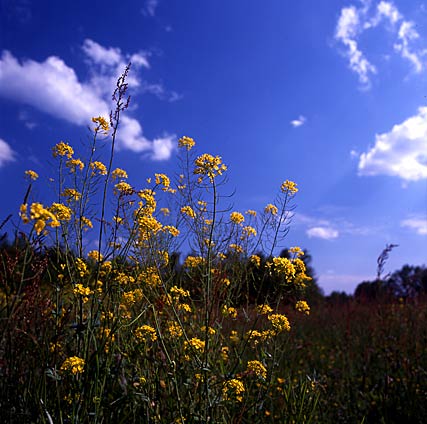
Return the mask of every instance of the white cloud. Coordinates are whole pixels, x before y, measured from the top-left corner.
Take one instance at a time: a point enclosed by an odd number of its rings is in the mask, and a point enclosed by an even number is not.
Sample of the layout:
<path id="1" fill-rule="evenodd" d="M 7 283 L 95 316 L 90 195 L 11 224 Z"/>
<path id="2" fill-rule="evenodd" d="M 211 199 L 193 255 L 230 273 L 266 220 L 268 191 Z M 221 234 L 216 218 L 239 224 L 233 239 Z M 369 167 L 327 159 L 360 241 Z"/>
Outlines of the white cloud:
<path id="1" fill-rule="evenodd" d="M 341 14 L 336 27 L 335 38 L 343 43 L 347 48 L 346 56 L 348 57 L 350 69 L 358 74 L 360 83 L 365 87 L 369 87 L 370 82 L 369 75 L 377 73 L 375 66 L 370 63 L 365 57 L 361 50 L 359 50 L 357 41 L 356 40 L 358 33 L 363 29 L 360 20 L 360 11 L 353 6 L 341 9 Z"/>
<path id="2" fill-rule="evenodd" d="M 401 222 L 401 226 L 404 227 L 408 228 L 415 231 L 417 234 L 422 235 L 427 235 L 427 216 L 423 218 L 417 217 L 413 217 L 406 219 Z"/>
<path id="3" fill-rule="evenodd" d="M 300 115 L 297 119 L 291 121 L 290 123 L 293 127 L 297 127 L 301 126 L 306 122 L 306 118 L 304 116 Z"/>
<path id="4" fill-rule="evenodd" d="M 406 181 L 416 181 L 427 177 L 427 107 L 420 107 L 417 114 L 405 120 L 403 123 L 393 126 L 392 130 L 386 133 L 376 135 L 375 145 L 366 152 L 360 155 L 358 167 L 359 175 L 384 175 L 397 176 Z"/>
<path id="5" fill-rule="evenodd" d="M 425 68 L 421 58 L 426 52 L 413 48 L 413 42 L 420 38 L 413 21 L 407 21 L 392 2 L 386 1 L 380 1 L 374 10 L 370 11 L 370 6 L 371 2 L 363 2 L 362 6 L 358 8 L 354 6 L 344 7 L 341 11 L 335 31 L 335 39 L 342 43 L 346 48 L 345 55 L 348 59 L 350 69 L 358 75 L 362 88 L 368 89 L 371 83 L 370 76 L 377 73 L 377 68 L 369 62 L 365 55 L 359 48 L 358 39 L 362 33 L 371 28 L 377 27 L 380 23 L 385 22 L 385 29 L 396 36 L 396 41 L 394 45 L 394 50 L 411 63 L 415 72 L 419 73 Z"/>
<path id="6" fill-rule="evenodd" d="M 0 138 L 0 167 L 1 167 L 8 162 L 11 162 L 15 160 L 15 154 L 8 143 L 4 140 Z"/>
<path id="7" fill-rule="evenodd" d="M 158 6 L 159 2 L 158 0 L 145 0 L 145 3 L 143 9 L 142 8 L 143 13 L 152 17 L 155 16 L 156 10 Z"/>
<path id="8" fill-rule="evenodd" d="M 8 51 L 4 51 L 0 58 L 0 96 L 31 106 L 50 115 L 77 125 L 88 125 L 92 116 L 103 116 L 108 117 L 111 107 L 110 95 L 118 76 L 123 72 L 128 57 L 136 60 L 127 81 L 130 86 L 137 87 L 141 84 L 137 70 L 142 66 L 149 66 L 142 54 L 136 54 L 129 56 L 124 56 L 118 48 L 105 48 L 91 40 L 85 40 L 83 49 L 91 65 L 91 78 L 87 81 L 80 81 L 72 68 L 66 65 L 62 59 L 52 55 L 42 62 L 26 60 L 21 63 Z M 128 116 L 123 116 L 117 139 L 119 148 L 148 153 L 153 159 L 159 160 L 167 159 L 171 156 L 174 136 L 169 136 L 150 140 L 144 137 L 142 127 L 137 120 Z"/>
<path id="9" fill-rule="evenodd" d="M 339 234 L 338 230 L 335 229 L 330 227 L 322 227 L 318 226 L 320 227 L 312 227 L 308 229 L 307 229 L 306 233 L 310 238 L 314 237 L 328 240 L 338 238 Z"/>

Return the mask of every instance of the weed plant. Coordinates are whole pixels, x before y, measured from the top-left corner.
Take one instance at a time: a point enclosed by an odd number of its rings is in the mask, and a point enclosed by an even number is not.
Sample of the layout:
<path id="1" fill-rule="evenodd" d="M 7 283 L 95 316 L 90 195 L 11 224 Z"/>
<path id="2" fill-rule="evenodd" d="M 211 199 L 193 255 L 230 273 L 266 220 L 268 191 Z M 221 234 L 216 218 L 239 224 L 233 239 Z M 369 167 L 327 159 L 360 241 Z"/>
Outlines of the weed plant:
<path id="1" fill-rule="evenodd" d="M 312 422 L 319 395 L 316 386 L 304 376 L 294 381 L 282 374 L 283 350 L 291 325 L 281 306 L 284 300 L 292 301 L 302 316 L 311 310 L 304 300 L 304 288 L 309 282 L 299 248 L 292 248 L 290 258 L 273 256 L 287 232 L 297 187 L 291 180 L 280 185 L 277 198 L 262 211 L 233 211 L 226 205 L 223 190 L 228 169 L 219 156 L 195 153 L 195 141 L 183 136 L 178 143 L 180 158 L 176 177 L 159 174 L 148 176 L 145 187 L 135 187 L 129 183 L 127 171 L 114 167 L 114 151 L 121 116 L 130 101 L 126 94 L 128 67 L 118 81 L 114 95 L 115 109 L 108 118 L 99 116 L 92 119 L 93 137 L 86 152 L 79 157 L 68 143 L 60 142 L 53 147 L 55 200 L 47 205 L 33 196 L 38 176 L 35 171 L 27 170 L 28 188 L 20 209 L 20 220 L 14 244 L 1 250 L 0 293 L 0 410 L 2 422 L 87 423 L 202 423 Z M 97 155 L 98 143 L 111 143 L 111 152 L 104 164 Z M 182 263 L 177 252 L 184 246 L 190 251 Z M 257 254 L 262 252 L 267 261 L 262 262 Z"/>

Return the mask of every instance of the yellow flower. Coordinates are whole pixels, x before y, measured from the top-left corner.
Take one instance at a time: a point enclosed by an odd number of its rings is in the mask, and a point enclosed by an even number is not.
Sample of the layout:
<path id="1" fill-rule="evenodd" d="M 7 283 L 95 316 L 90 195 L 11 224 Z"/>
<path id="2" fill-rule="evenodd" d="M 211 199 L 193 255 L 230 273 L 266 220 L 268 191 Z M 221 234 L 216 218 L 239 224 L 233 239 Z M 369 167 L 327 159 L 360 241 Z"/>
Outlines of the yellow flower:
<path id="1" fill-rule="evenodd" d="M 89 228 L 94 228 L 93 227 L 93 225 L 91 221 L 87 218 L 83 216 L 82 216 L 80 220 L 81 221 L 81 225 L 84 230 L 87 230 Z M 83 228 L 85 227 L 89 227 L 88 228 Z"/>
<path id="2" fill-rule="evenodd" d="M 153 342 L 157 340 L 157 336 L 156 332 L 154 328 L 148 325 L 144 325 L 139 327 L 135 330 L 135 335 L 138 340 L 142 342 L 146 342 L 149 339 Z"/>
<path id="3" fill-rule="evenodd" d="M 27 175 L 30 179 L 34 181 L 38 179 L 39 176 L 35 171 L 31 170 L 27 170 L 26 172 L 25 170 L 25 175 Z"/>
<path id="4" fill-rule="evenodd" d="M 297 184 L 296 183 L 292 181 L 287 180 L 281 184 L 281 191 L 284 193 L 288 193 L 291 195 L 292 195 L 298 192 Z"/>
<path id="5" fill-rule="evenodd" d="M 187 256 L 187 257 L 184 262 L 184 267 L 189 268 L 194 268 L 204 264 L 205 260 L 203 257 L 201 257 Z"/>
<path id="6" fill-rule="evenodd" d="M 294 265 L 289 259 L 280 257 L 275 257 L 277 258 L 273 258 L 274 270 L 278 275 L 283 275 L 286 280 L 289 281 L 294 277 L 295 277 L 296 270 Z"/>
<path id="7" fill-rule="evenodd" d="M 294 254 L 297 258 L 304 255 L 304 253 L 301 249 L 300 247 L 292 247 L 287 251 L 291 254 Z"/>
<path id="8" fill-rule="evenodd" d="M 169 321 L 167 324 L 167 330 L 171 338 L 178 338 L 182 336 L 183 335 L 183 331 L 181 325 L 177 322 L 173 321 Z"/>
<path id="9" fill-rule="evenodd" d="M 186 350 L 187 351 L 192 349 L 197 352 L 202 353 L 204 350 L 205 346 L 205 342 L 197 338 L 192 338 L 184 342 L 184 350 Z"/>
<path id="10" fill-rule="evenodd" d="M 253 263 L 255 266 L 260 267 L 261 262 L 261 258 L 257 255 L 251 255 L 249 259 L 251 263 Z"/>
<path id="11" fill-rule="evenodd" d="M 102 261 L 103 257 L 103 256 L 100 252 L 96 250 L 91 250 L 93 251 L 88 252 L 87 256 L 91 259 L 97 262 L 98 262 Z"/>
<path id="12" fill-rule="evenodd" d="M 251 216 L 256 217 L 257 213 L 256 211 L 252 210 L 247 210 L 245 213 Z"/>
<path id="13" fill-rule="evenodd" d="M 234 319 L 237 318 L 237 310 L 233 307 L 228 307 L 227 305 L 223 305 L 221 312 L 224 317 L 229 317 Z"/>
<path id="14" fill-rule="evenodd" d="M 107 134 L 109 130 L 109 125 L 108 121 L 104 118 L 100 116 L 96 117 L 93 117 L 91 121 L 98 125 L 94 128 L 95 133 L 101 130 L 105 134 Z"/>
<path id="15" fill-rule="evenodd" d="M 230 220 L 235 224 L 239 224 L 243 223 L 245 219 L 244 217 L 241 213 L 237 212 L 232 212 L 230 215 Z"/>
<path id="16" fill-rule="evenodd" d="M 188 216 L 193 219 L 196 217 L 194 210 L 190 207 L 192 206 L 183 206 L 181 209 L 181 213 L 182 213 Z"/>
<path id="17" fill-rule="evenodd" d="M 269 204 L 264 208 L 265 213 L 270 213 L 272 215 L 277 215 L 278 211 L 278 209 L 275 205 L 271 204 Z"/>
<path id="18" fill-rule="evenodd" d="M 81 195 L 81 193 L 74 189 L 70 188 L 66 188 L 61 195 L 68 198 L 67 200 L 70 201 L 72 200 L 77 201 L 80 199 Z"/>
<path id="19" fill-rule="evenodd" d="M 84 371 L 85 360 L 76 356 L 74 356 L 66 359 L 63 363 L 60 368 L 63 371 L 68 371 L 75 375 L 79 373 L 83 373 Z"/>
<path id="20" fill-rule="evenodd" d="M 243 396 L 242 396 L 245 391 L 244 385 L 242 381 L 237 379 L 226 380 L 225 382 L 222 389 L 222 393 L 224 400 L 235 400 L 239 402 L 243 402 Z"/>
<path id="21" fill-rule="evenodd" d="M 221 348 L 221 356 L 223 360 L 223 361 L 227 361 L 229 358 L 229 348 L 228 346 L 224 346 L 222 347 Z"/>
<path id="22" fill-rule="evenodd" d="M 77 283 L 73 289 L 73 293 L 77 296 L 81 296 L 83 301 L 83 303 L 88 303 L 86 302 L 90 299 L 87 297 L 94 293 L 93 292 L 89 287 L 84 287 L 81 283 Z"/>
<path id="23" fill-rule="evenodd" d="M 124 179 L 128 178 L 128 175 L 126 171 L 120 168 L 116 168 L 116 169 L 112 171 L 111 175 L 113 180 L 120 178 Z"/>
<path id="24" fill-rule="evenodd" d="M 131 185 L 125 182 L 122 181 L 114 185 L 114 193 L 116 194 L 121 193 L 126 194 L 128 195 L 133 193 L 133 189 Z"/>
<path id="25" fill-rule="evenodd" d="M 102 162 L 98 161 L 93 161 L 95 162 L 91 162 L 89 166 L 93 170 L 92 175 L 96 175 L 96 171 L 98 171 L 100 175 L 107 175 L 107 169 L 105 165 Z"/>
<path id="26" fill-rule="evenodd" d="M 220 156 L 214 156 L 205 153 L 197 158 L 195 161 L 195 165 L 194 174 L 207 175 L 212 183 L 214 178 L 218 175 L 222 175 L 223 172 L 227 170 L 226 165 L 222 163 L 222 160 Z M 201 176 L 201 178 L 199 178 L 199 182 L 203 181 Z"/>
<path id="27" fill-rule="evenodd" d="M 256 376 L 263 377 L 261 378 L 266 379 L 267 375 L 267 370 L 266 368 L 260 361 L 256 360 L 251 360 L 253 361 L 248 361 L 246 371 L 251 374 L 253 374 Z"/>
<path id="28" fill-rule="evenodd" d="M 155 177 L 155 183 L 158 185 L 162 184 L 164 186 L 163 189 L 165 192 L 170 186 L 170 179 L 164 174 L 157 174 L 156 172 Z"/>
<path id="29" fill-rule="evenodd" d="M 261 315 L 265 315 L 271 313 L 273 310 L 269 305 L 265 304 L 260 304 L 262 305 L 258 305 L 256 308 L 257 313 Z"/>
<path id="30" fill-rule="evenodd" d="M 256 237 L 257 233 L 257 232 L 253 227 L 249 226 L 244 226 L 242 230 L 243 234 L 242 236 L 243 238 L 247 237 L 252 236 Z"/>
<path id="31" fill-rule="evenodd" d="M 243 247 L 234 243 L 229 245 L 229 248 L 233 250 L 237 253 L 243 253 L 244 251 Z"/>
<path id="32" fill-rule="evenodd" d="M 305 313 L 307 315 L 311 314 L 310 313 L 310 306 L 306 303 L 308 302 L 304 301 L 300 300 L 301 301 L 297 301 L 295 307 L 297 311 Z"/>
<path id="33" fill-rule="evenodd" d="M 68 207 L 60 203 L 53 203 L 51 207 L 49 209 L 59 220 L 64 221 L 70 221 L 72 214 L 72 210 Z"/>
<path id="34" fill-rule="evenodd" d="M 278 333 L 285 331 L 290 331 L 291 328 L 288 320 L 286 316 L 281 314 L 273 314 L 268 316 L 268 319 L 271 323 L 275 331 Z"/>
<path id="35" fill-rule="evenodd" d="M 66 163 L 66 165 L 70 170 L 71 173 L 75 173 L 76 169 L 79 168 L 81 172 L 81 169 L 82 171 L 84 167 L 84 163 L 79 159 L 69 159 Z"/>
<path id="36" fill-rule="evenodd" d="M 168 233 L 174 237 L 177 237 L 180 233 L 180 232 L 176 227 L 168 225 L 164 226 L 163 225 L 162 231 L 165 232 L 170 232 Z"/>
<path id="37" fill-rule="evenodd" d="M 71 158 L 74 153 L 74 152 L 71 146 L 67 143 L 60 141 L 62 142 L 57 143 L 52 149 L 53 158 L 54 157 L 61 156 L 65 156 L 69 159 L 71 159 Z"/>
<path id="38" fill-rule="evenodd" d="M 164 207 L 165 208 L 161 208 L 160 211 L 164 216 L 169 216 L 170 214 L 170 210 L 168 208 Z"/>
<path id="39" fill-rule="evenodd" d="M 178 147 L 186 147 L 188 151 L 189 150 L 195 145 L 195 141 L 191 138 L 186 136 L 184 136 L 180 138 L 178 142 Z"/>

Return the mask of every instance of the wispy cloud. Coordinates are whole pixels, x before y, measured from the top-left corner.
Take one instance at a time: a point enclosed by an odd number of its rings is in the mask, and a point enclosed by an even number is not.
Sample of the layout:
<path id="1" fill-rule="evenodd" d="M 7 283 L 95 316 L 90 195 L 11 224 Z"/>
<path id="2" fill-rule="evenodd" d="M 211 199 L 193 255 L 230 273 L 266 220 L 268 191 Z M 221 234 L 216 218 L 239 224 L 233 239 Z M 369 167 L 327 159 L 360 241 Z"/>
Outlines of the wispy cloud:
<path id="1" fill-rule="evenodd" d="M 409 228 L 409 229 L 414 231 L 419 235 L 427 235 L 427 216 L 423 217 L 411 217 L 401 221 L 401 226 L 404 227 Z"/>
<path id="2" fill-rule="evenodd" d="M 375 136 L 375 144 L 366 152 L 361 154 L 359 160 L 358 169 L 359 175 L 385 175 L 396 176 L 406 181 L 414 181 L 427 178 L 427 151 L 426 147 L 427 133 L 427 107 L 420 107 L 417 114 L 407 119 L 400 124 L 396 125 L 388 132 L 381 134 Z"/>
<path id="3" fill-rule="evenodd" d="M 155 17 L 157 6 L 158 8 L 159 0 L 145 0 L 144 3 L 143 9 L 142 10 L 143 14 L 153 17 L 154 15 Z"/>
<path id="4" fill-rule="evenodd" d="M 70 67 L 60 58 L 52 55 L 42 62 L 31 60 L 19 61 L 9 51 L 4 51 L 0 59 L 0 96 L 11 99 L 16 102 L 29 105 L 43 112 L 55 117 L 77 125 L 87 125 L 91 117 L 100 115 L 108 116 L 111 107 L 110 98 L 110 92 L 117 78 L 123 70 L 126 63 L 131 60 L 133 68 L 128 80 L 129 85 L 137 90 L 141 85 L 141 81 L 138 71 L 143 67 L 147 68 L 149 64 L 147 58 L 141 53 L 123 54 L 120 49 L 111 47 L 106 48 L 91 40 L 85 40 L 82 48 L 85 53 L 91 76 L 85 81 L 80 81 L 74 69 Z M 122 121 L 121 129 L 118 134 L 118 148 L 126 149 L 147 154 L 154 160 L 161 160 L 168 159 L 172 153 L 175 137 L 170 135 L 164 135 L 153 140 L 148 139 L 144 136 L 142 125 L 134 118 L 125 115 Z"/>
<path id="5" fill-rule="evenodd" d="M 341 218 L 339 211 L 341 209 L 330 206 L 322 209 L 333 211 L 326 215 L 333 215 L 333 217 L 329 219 L 323 217 L 306 215 L 307 214 L 295 213 L 293 220 L 294 225 L 302 225 L 305 229 L 305 233 L 311 238 L 319 238 L 327 240 L 331 240 L 345 235 L 356 236 L 364 236 L 371 235 L 378 232 L 379 228 L 364 226 L 359 226 L 354 224 L 346 219 Z"/>
<path id="6" fill-rule="evenodd" d="M 7 162 L 11 162 L 15 160 L 15 154 L 11 147 L 10 146 L 6 141 L 0 138 L 0 167 L 4 166 Z"/>
<path id="7" fill-rule="evenodd" d="M 291 121 L 290 124 L 294 127 L 299 127 L 306 123 L 306 117 L 305 117 L 301 115 L 296 119 Z"/>
<path id="8" fill-rule="evenodd" d="M 306 230 L 306 234 L 311 238 L 319 238 L 327 240 L 335 239 L 339 237 L 339 233 L 336 229 L 329 227 L 311 227 Z"/>
<path id="9" fill-rule="evenodd" d="M 420 50 L 414 46 L 414 42 L 420 38 L 419 33 L 415 30 L 415 25 L 412 21 L 406 20 L 393 3 L 389 1 L 381 1 L 376 4 L 376 7 L 371 8 L 371 1 L 364 1 L 359 8 L 353 5 L 342 9 L 335 30 L 335 39 L 344 45 L 346 49 L 344 53 L 348 60 L 350 69 L 358 75 L 361 88 L 368 89 L 371 84 L 371 76 L 377 73 L 377 68 L 368 60 L 366 56 L 359 47 L 358 40 L 361 34 L 370 29 L 382 24 L 387 31 L 393 34 L 396 38 L 394 45 L 394 51 L 398 53 L 403 58 L 409 61 L 412 65 L 414 72 L 419 73 L 425 68 L 422 58 L 426 53 L 425 49 Z"/>

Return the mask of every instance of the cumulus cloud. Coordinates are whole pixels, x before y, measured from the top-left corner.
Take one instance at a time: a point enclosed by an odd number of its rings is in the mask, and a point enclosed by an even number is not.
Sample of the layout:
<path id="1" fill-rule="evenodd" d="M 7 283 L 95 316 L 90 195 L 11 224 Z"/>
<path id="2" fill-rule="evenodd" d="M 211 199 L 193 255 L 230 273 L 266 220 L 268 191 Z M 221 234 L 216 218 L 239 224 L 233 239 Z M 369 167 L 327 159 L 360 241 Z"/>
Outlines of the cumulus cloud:
<path id="1" fill-rule="evenodd" d="M 361 87 L 367 89 L 371 83 L 370 77 L 377 73 L 377 69 L 366 57 L 359 47 L 358 40 L 362 33 L 381 24 L 384 24 L 384 28 L 395 36 L 396 40 L 393 47 L 395 52 L 399 53 L 401 57 L 409 61 L 412 65 L 413 69 L 416 73 L 420 73 L 424 68 L 422 57 L 425 53 L 425 50 L 420 50 L 413 46 L 415 42 L 420 37 L 413 22 L 406 20 L 393 3 L 385 0 L 379 2 L 375 8 L 370 7 L 371 2 L 363 2 L 360 7 L 351 6 L 342 8 L 335 30 L 335 39 L 345 46 L 345 55 L 349 61 L 349 68 L 358 75 Z"/>
<path id="2" fill-rule="evenodd" d="M 31 60 L 18 61 L 10 52 L 4 51 L 0 58 L 0 96 L 31 106 L 50 115 L 77 125 L 88 125 L 91 117 L 100 115 L 108 117 L 111 108 L 110 91 L 128 61 L 133 60 L 133 68 L 129 76 L 128 82 L 130 87 L 139 87 L 141 82 L 138 76 L 138 70 L 142 67 L 148 67 L 149 63 L 143 54 L 124 55 L 120 49 L 111 47 L 106 48 L 91 40 L 85 40 L 82 48 L 90 68 L 90 78 L 86 81 L 80 81 L 74 69 L 70 67 L 60 58 L 52 55 L 42 62 Z M 167 159 L 171 156 L 174 137 L 170 135 L 150 140 L 143 135 L 143 129 L 140 123 L 134 118 L 124 115 L 118 135 L 118 148 L 128 149 L 135 152 L 143 152 L 149 154 L 153 160 L 162 160 Z"/>
<path id="3" fill-rule="evenodd" d="M 314 237 L 315 238 L 320 238 L 322 239 L 329 240 L 338 238 L 339 234 L 338 230 L 335 229 L 330 227 L 324 227 L 318 226 L 320 227 L 312 227 L 308 229 L 307 229 L 306 233 L 310 238 Z"/>
<path id="4" fill-rule="evenodd" d="M 420 217 L 412 217 L 406 219 L 401 222 L 401 226 L 404 227 L 408 228 L 411 230 L 415 231 L 417 234 L 422 235 L 427 235 L 427 217 L 422 218 Z"/>
<path id="5" fill-rule="evenodd" d="M 306 118 L 304 116 L 300 115 L 297 119 L 291 121 L 290 124 L 294 127 L 299 127 L 306 123 Z"/>
<path id="6" fill-rule="evenodd" d="M 15 160 L 15 154 L 14 152 L 8 143 L 4 140 L 0 138 L 0 167 L 1 167 L 7 163 Z"/>
<path id="7" fill-rule="evenodd" d="M 427 178 L 427 150 L 426 146 L 427 134 L 427 107 L 420 107 L 417 114 L 407 119 L 403 123 L 393 126 L 391 131 L 381 134 L 375 136 L 375 144 L 366 152 L 361 154 L 359 159 L 358 170 L 359 175 L 385 175 L 396 176 L 406 181 L 416 181 L 422 179 Z"/>

